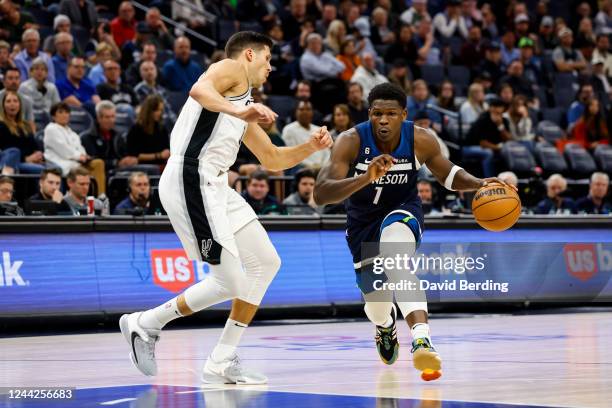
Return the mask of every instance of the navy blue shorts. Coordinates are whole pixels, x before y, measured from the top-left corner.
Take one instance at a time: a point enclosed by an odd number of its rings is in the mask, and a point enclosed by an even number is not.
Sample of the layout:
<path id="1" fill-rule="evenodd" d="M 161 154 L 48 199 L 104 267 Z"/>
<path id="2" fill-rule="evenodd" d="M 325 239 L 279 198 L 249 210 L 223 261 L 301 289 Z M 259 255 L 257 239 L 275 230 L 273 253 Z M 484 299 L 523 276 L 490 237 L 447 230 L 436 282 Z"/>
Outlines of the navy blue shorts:
<path id="1" fill-rule="evenodd" d="M 353 258 L 353 262 L 357 272 L 362 260 L 362 244 L 365 243 L 379 242 L 382 229 L 388 225 L 395 222 L 403 222 L 411 229 L 415 236 L 417 245 L 420 243 L 424 224 L 424 218 L 422 208 L 420 202 L 405 203 L 398 207 L 390 211 L 383 217 L 368 223 L 361 224 L 353 226 L 348 225 L 346 239 Z"/>

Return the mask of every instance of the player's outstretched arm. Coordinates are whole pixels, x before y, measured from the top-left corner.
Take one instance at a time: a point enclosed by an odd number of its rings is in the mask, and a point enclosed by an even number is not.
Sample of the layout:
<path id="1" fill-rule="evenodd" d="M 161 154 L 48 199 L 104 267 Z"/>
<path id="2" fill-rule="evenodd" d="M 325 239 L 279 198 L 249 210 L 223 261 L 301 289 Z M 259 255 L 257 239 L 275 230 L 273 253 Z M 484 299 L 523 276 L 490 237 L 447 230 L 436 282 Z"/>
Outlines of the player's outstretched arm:
<path id="1" fill-rule="evenodd" d="M 315 185 L 314 194 L 314 200 L 319 205 L 341 202 L 373 181 L 383 176 L 394 163 L 394 159 L 388 155 L 382 155 L 374 158 L 368 167 L 367 172 L 355 177 L 351 177 L 347 178 L 351 165 L 357 157 L 360 147 L 360 139 L 357 133 L 352 129 L 341 134 L 337 139 L 331 154 L 330 160 L 320 171 Z"/>
<path id="2" fill-rule="evenodd" d="M 436 138 L 429 130 L 415 126 L 414 137 L 415 149 L 419 162 L 426 165 L 440 184 L 444 185 L 447 189 L 452 190 L 472 191 L 491 183 L 507 184 L 496 177 L 480 179 L 474 176 L 460 167 L 455 165 L 443 156 Z M 514 186 L 509 186 L 516 189 Z"/>
<path id="3" fill-rule="evenodd" d="M 265 168 L 275 171 L 291 168 L 297 165 L 309 156 L 317 151 L 330 148 L 333 143 L 333 139 L 325 126 L 314 132 L 309 141 L 300 145 L 287 147 L 281 147 L 275 146 L 262 128 L 256 123 L 250 123 L 242 142 L 251 150 Z"/>
<path id="4" fill-rule="evenodd" d="M 246 74 L 244 67 L 236 61 L 231 59 L 226 59 L 211 65 L 208 69 L 191 88 L 189 95 L 209 111 L 225 113 L 239 118 L 249 122 L 271 122 L 276 120 L 277 115 L 270 109 L 264 105 L 256 103 L 248 105 L 244 107 L 236 106 L 226 99 L 223 95 L 234 88 L 239 88 L 241 85 L 248 86 L 245 80 Z"/>

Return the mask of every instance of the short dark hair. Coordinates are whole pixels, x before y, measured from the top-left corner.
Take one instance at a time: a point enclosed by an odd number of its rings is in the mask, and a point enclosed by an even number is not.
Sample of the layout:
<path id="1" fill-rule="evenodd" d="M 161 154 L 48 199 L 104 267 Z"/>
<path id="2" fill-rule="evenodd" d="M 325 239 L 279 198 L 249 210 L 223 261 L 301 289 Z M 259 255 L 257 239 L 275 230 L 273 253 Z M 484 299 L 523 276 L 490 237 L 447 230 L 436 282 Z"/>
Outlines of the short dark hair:
<path id="1" fill-rule="evenodd" d="M 251 31 L 242 31 L 232 35 L 226 43 L 225 52 L 228 58 L 233 58 L 242 51 L 247 48 L 252 48 L 258 50 L 262 49 L 265 45 L 271 49 L 273 45 L 271 38 L 263 34 Z"/>
<path id="2" fill-rule="evenodd" d="M 81 166 L 74 168 L 69 172 L 66 179 L 72 182 L 76 181 L 77 177 L 80 176 L 90 176 L 90 171 L 85 168 Z"/>
<path id="3" fill-rule="evenodd" d="M 18 68 L 10 66 L 7 68 L 6 69 L 4 74 L 5 78 L 7 73 L 12 71 L 17 72 L 21 77 L 21 72 Z"/>
<path id="4" fill-rule="evenodd" d="M 248 180 L 248 184 L 249 184 L 254 180 L 258 180 L 260 181 L 265 180 L 268 184 L 269 182 L 269 178 L 268 173 L 262 170 L 256 170 L 250 174 Z"/>
<path id="5" fill-rule="evenodd" d="M 55 114 L 59 111 L 71 112 L 70 111 L 70 107 L 67 103 L 63 102 L 60 102 L 55 104 L 51 106 L 50 113 L 51 117 L 55 116 Z"/>
<path id="6" fill-rule="evenodd" d="M 384 83 L 376 86 L 371 90 L 368 96 L 368 103 L 371 107 L 374 101 L 379 100 L 396 100 L 402 109 L 406 109 L 407 97 L 404 91 L 399 86 L 389 83 Z"/>
<path id="7" fill-rule="evenodd" d="M 356 82 L 349 82 L 347 86 L 347 90 L 354 86 L 358 86 L 363 94 L 363 87 L 360 83 Z"/>
<path id="8" fill-rule="evenodd" d="M 6 183 L 13 185 L 15 184 L 15 181 L 11 178 L 7 176 L 0 176 L 0 185 L 4 184 L 8 184 Z"/>
<path id="9" fill-rule="evenodd" d="M 306 168 L 300 170 L 295 174 L 294 178 L 296 186 L 301 182 L 301 179 L 306 178 L 311 178 L 316 179 L 315 173 L 312 169 Z"/>
<path id="10" fill-rule="evenodd" d="M 62 176 L 61 170 L 57 168 L 49 168 L 42 170 L 42 172 L 40 174 L 40 180 L 45 180 L 47 177 L 47 175 L 52 174 L 57 176 L 61 178 Z"/>
<path id="11" fill-rule="evenodd" d="M 492 98 L 489 102 L 489 106 L 492 108 L 499 108 L 501 107 L 505 109 L 506 108 L 506 104 L 502 99 L 498 98 Z"/>

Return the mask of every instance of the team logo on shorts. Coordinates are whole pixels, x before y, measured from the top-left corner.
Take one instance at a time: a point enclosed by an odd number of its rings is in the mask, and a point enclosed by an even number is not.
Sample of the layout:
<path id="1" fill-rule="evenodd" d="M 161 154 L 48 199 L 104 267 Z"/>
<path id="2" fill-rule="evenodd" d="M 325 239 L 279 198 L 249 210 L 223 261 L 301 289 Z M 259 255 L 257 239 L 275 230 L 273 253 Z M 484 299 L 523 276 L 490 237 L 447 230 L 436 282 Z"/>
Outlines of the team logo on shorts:
<path id="1" fill-rule="evenodd" d="M 213 241 L 209 238 L 210 239 L 205 239 L 201 241 L 201 251 L 203 259 L 208 259 L 210 250 L 211 250 Z"/>

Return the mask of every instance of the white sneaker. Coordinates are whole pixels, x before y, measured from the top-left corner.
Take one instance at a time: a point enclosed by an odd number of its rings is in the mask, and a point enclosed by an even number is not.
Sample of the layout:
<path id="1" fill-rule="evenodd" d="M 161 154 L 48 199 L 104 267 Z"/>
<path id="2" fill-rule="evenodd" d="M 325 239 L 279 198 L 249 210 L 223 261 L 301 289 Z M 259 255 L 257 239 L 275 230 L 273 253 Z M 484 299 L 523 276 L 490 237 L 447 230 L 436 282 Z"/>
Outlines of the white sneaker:
<path id="1" fill-rule="evenodd" d="M 266 384 L 268 380 L 264 375 L 247 369 L 242 366 L 239 357 L 235 355 L 227 359 L 217 362 L 213 360 L 212 356 L 209 356 L 204 367 L 202 377 L 202 382 L 210 384 L 242 384 L 246 385 L 259 384 Z"/>
<path id="2" fill-rule="evenodd" d="M 122 334 L 131 348 L 130 355 L 130 359 L 136 368 L 145 375 L 154 377 L 157 373 L 157 366 L 155 358 L 155 344 L 159 339 L 160 330 L 152 329 L 146 329 L 139 324 L 139 318 L 142 312 L 122 315 L 119 323 Z"/>

